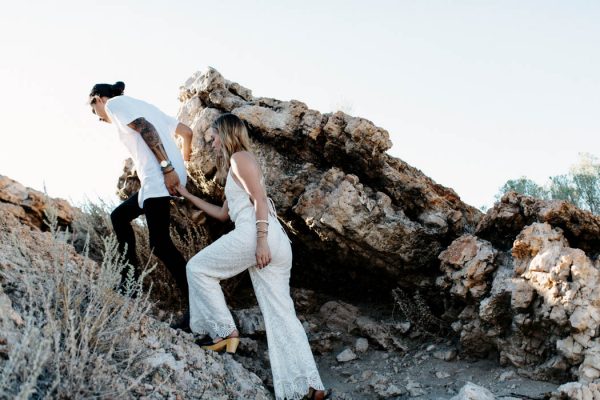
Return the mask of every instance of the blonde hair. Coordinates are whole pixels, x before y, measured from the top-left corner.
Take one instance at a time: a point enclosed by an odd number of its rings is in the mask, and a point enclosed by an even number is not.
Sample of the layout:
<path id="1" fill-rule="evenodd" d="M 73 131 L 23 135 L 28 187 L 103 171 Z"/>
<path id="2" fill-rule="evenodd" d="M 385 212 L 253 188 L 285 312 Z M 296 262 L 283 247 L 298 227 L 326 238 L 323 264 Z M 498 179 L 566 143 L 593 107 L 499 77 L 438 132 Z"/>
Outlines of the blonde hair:
<path id="1" fill-rule="evenodd" d="M 247 151 L 252 152 L 250 141 L 247 129 L 243 121 L 235 115 L 230 113 L 226 113 L 218 117 L 212 124 L 212 128 L 216 130 L 221 140 L 221 153 L 216 155 L 217 172 L 216 179 L 220 184 L 224 184 L 228 172 L 230 167 L 230 159 L 233 154 L 239 151 Z"/>

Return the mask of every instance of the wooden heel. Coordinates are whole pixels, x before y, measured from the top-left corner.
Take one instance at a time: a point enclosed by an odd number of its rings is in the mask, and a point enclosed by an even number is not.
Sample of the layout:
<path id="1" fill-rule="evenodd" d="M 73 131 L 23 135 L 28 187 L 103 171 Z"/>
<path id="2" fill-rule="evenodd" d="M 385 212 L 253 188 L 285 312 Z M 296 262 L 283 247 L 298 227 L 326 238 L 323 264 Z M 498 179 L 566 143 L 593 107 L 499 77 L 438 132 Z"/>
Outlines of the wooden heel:
<path id="1" fill-rule="evenodd" d="M 203 349 L 208 350 L 217 351 L 217 352 L 225 350 L 227 352 L 232 354 L 236 352 L 240 340 L 239 337 L 232 337 L 230 338 L 224 339 L 218 342 L 211 345 L 202 346 Z"/>
<path id="2" fill-rule="evenodd" d="M 233 337 L 225 340 L 229 343 L 227 343 L 226 348 L 227 353 L 234 354 L 236 351 L 240 341 L 241 340 L 237 337 Z"/>

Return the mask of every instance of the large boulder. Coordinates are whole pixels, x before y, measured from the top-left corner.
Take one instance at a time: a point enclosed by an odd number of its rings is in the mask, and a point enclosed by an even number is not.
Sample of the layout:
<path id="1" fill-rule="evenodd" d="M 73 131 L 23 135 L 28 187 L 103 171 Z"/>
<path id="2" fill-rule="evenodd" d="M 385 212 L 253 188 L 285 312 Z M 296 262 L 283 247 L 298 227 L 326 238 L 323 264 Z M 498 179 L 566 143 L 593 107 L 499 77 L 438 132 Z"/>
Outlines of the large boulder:
<path id="1" fill-rule="evenodd" d="M 579 209 L 565 202 L 540 200 L 510 192 L 481 220 L 475 235 L 466 235 L 455 240 L 440 256 L 443 275 L 436 281 L 456 303 L 462 304 L 462 309 L 452 326 L 459 336 L 464 351 L 481 357 L 493 350 L 499 354 L 500 363 L 516 366 L 521 373 L 537 378 L 562 380 L 577 379 L 582 382 L 597 382 L 600 377 L 600 290 L 600 262 L 597 256 L 600 237 L 600 217 Z"/>
<path id="2" fill-rule="evenodd" d="M 214 181 L 215 163 L 207 143 L 211 123 L 221 114 L 229 112 L 239 116 L 246 124 L 265 177 L 266 186 L 277 207 L 278 215 L 287 226 L 292 239 L 297 263 L 303 266 L 294 270 L 293 280 L 307 286 L 328 291 L 343 290 L 351 286 L 356 294 L 375 289 L 380 293 L 400 283 L 418 282 L 431 286 L 438 264 L 437 255 L 454 239 L 466 232 L 473 232 L 482 214 L 478 210 L 462 202 L 455 192 L 436 183 L 417 169 L 385 153 L 392 145 L 388 132 L 365 119 L 348 115 L 342 112 L 324 113 L 310 109 L 298 100 L 285 101 L 253 96 L 250 90 L 226 79 L 214 68 L 190 76 L 180 91 L 181 106 L 178 118 L 193 129 L 193 155 L 188 167 L 192 190 L 210 199 L 222 201 L 222 188 Z"/>
<path id="3" fill-rule="evenodd" d="M 48 230 L 47 222 L 49 212 L 56 218 L 60 226 L 70 226 L 76 217 L 77 211 L 63 199 L 57 199 L 49 198 L 46 194 L 30 188 L 26 187 L 20 183 L 0 174 L 0 203 L 4 208 L 8 208 L 13 215 L 18 218 L 20 222 L 34 228 L 44 230 Z"/>
<path id="4" fill-rule="evenodd" d="M 509 192 L 503 196 L 499 202 L 482 218 L 477 227 L 475 234 L 479 237 L 489 240 L 497 247 L 503 249 L 509 249 L 518 233 L 526 226 L 536 222 L 546 222 L 561 229 L 572 247 L 580 248 L 592 256 L 600 256 L 600 217 L 594 215 L 589 212 L 578 208 L 569 202 L 556 200 L 551 201 L 538 199 L 513 192 Z"/>

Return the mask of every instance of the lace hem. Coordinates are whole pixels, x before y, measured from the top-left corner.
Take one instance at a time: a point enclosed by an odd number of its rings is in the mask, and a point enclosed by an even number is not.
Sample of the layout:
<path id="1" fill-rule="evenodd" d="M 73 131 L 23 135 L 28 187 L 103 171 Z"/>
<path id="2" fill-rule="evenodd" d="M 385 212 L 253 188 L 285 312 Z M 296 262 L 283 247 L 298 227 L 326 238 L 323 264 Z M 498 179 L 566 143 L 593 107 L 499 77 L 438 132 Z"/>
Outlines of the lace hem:
<path id="1" fill-rule="evenodd" d="M 194 333 L 201 335 L 209 334 L 213 339 L 219 337 L 224 338 L 230 335 L 233 331 L 237 329 L 234 323 L 221 323 L 214 320 L 203 320 L 192 326 Z M 202 327 L 203 328 L 198 328 L 198 325 Z"/>
<path id="2" fill-rule="evenodd" d="M 317 390 L 325 390 L 319 375 L 316 371 L 307 377 L 303 376 L 295 378 L 293 381 L 282 381 L 275 383 L 274 388 L 275 390 L 276 400 L 302 400 L 308 393 L 310 388 Z"/>

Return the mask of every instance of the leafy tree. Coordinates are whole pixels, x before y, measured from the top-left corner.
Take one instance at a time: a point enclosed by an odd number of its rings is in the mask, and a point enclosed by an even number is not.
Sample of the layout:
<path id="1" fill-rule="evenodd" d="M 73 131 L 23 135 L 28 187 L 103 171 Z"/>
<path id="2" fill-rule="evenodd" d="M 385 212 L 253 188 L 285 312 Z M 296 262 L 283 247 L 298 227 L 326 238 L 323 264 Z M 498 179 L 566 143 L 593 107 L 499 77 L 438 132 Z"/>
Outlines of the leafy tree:
<path id="1" fill-rule="evenodd" d="M 572 178 L 579 195 L 580 207 L 587 209 L 596 214 L 600 214 L 600 163 L 597 157 L 595 157 L 588 153 L 580 154 L 580 162 L 571 169 Z"/>
<path id="2" fill-rule="evenodd" d="M 509 180 L 500 188 L 500 192 L 496 196 L 496 198 L 499 199 L 506 193 L 510 191 L 514 191 L 518 193 L 528 195 L 534 197 L 543 199 L 547 198 L 548 194 L 546 190 L 541 186 L 532 180 L 524 176 L 520 177 L 522 178 L 517 179 Z"/>
<path id="3" fill-rule="evenodd" d="M 553 176 L 545 186 L 541 186 L 524 176 L 518 179 L 508 180 L 500 189 L 495 199 L 499 199 L 507 192 L 512 190 L 519 193 L 542 199 L 562 200 L 567 201 L 579 207 L 590 211 L 595 214 L 600 214 L 600 160 L 596 157 L 588 153 L 581 153 L 578 162 L 571 167 L 569 174 Z"/>
<path id="4" fill-rule="evenodd" d="M 577 188 L 574 183 L 572 178 L 568 175 L 558 175 L 550 178 L 549 191 L 549 198 L 557 200 L 564 200 L 574 204 L 579 205 L 579 194 Z"/>

